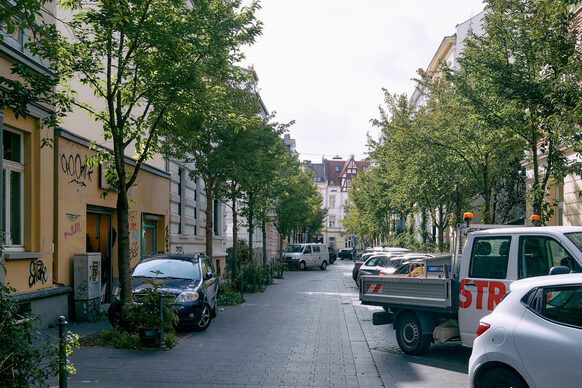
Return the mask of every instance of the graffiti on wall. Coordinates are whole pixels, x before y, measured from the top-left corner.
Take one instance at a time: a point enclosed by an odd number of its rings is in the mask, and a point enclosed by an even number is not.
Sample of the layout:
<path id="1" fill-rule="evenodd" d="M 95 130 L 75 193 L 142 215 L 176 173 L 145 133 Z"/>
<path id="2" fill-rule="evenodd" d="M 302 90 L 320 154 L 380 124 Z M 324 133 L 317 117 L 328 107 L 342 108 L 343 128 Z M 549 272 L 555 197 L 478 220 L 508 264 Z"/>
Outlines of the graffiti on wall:
<path id="1" fill-rule="evenodd" d="M 74 183 L 81 186 L 85 187 L 87 186 L 85 182 L 92 182 L 92 174 L 94 173 L 93 169 L 89 167 L 86 163 L 86 157 L 82 157 L 77 153 L 76 155 L 70 154 L 68 155 L 62 154 L 60 158 L 60 165 L 62 172 L 72 179 L 68 183 Z"/>
<path id="2" fill-rule="evenodd" d="M 77 222 L 70 226 L 70 231 L 66 231 L 64 234 L 65 239 L 67 239 L 67 237 L 72 237 L 76 235 L 80 232 L 81 232 L 81 223 L 79 222 Z"/>
<path id="3" fill-rule="evenodd" d="M 41 259 L 35 260 L 31 260 L 29 268 L 29 277 L 28 281 L 29 287 L 33 287 L 38 281 L 44 284 L 48 281 L 47 268 Z"/>
<path id="4" fill-rule="evenodd" d="M 129 251 L 130 258 L 139 258 L 139 234 L 138 230 L 139 226 L 138 219 L 139 215 L 136 210 L 129 210 L 129 228 L 130 236 L 133 241 L 130 242 L 130 246 Z"/>

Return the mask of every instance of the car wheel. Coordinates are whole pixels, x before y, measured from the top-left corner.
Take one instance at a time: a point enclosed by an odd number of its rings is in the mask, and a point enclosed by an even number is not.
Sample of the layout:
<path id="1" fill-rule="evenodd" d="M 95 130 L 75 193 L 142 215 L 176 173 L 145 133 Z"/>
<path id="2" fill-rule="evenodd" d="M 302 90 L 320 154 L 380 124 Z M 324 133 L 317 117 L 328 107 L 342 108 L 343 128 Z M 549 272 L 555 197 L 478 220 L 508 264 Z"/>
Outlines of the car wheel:
<path id="1" fill-rule="evenodd" d="M 204 304 L 202 310 L 200 317 L 194 325 L 194 330 L 197 331 L 203 331 L 207 329 L 210 324 L 211 318 L 211 311 L 210 307 L 206 304 Z"/>
<path id="2" fill-rule="evenodd" d="M 324 260 L 321 265 L 321 267 L 320 265 L 321 270 L 326 270 L 327 266 L 327 261 Z"/>
<path id="3" fill-rule="evenodd" d="M 299 264 L 299 269 L 300 271 L 304 271 L 306 269 L 306 265 L 304 261 L 301 261 Z"/>
<path id="4" fill-rule="evenodd" d="M 406 353 L 412 355 L 419 355 L 424 353 L 430 346 L 432 338 L 432 334 L 422 334 L 422 328 L 419 320 L 415 313 L 408 312 L 401 315 L 398 319 L 396 333 L 397 341 L 400 348 Z"/>
<path id="5" fill-rule="evenodd" d="M 493 388 L 497 387 L 518 388 L 525 388 L 526 386 L 520 376 L 514 372 L 508 369 L 504 368 L 494 368 L 488 370 L 480 377 L 476 383 L 475 388 Z"/>

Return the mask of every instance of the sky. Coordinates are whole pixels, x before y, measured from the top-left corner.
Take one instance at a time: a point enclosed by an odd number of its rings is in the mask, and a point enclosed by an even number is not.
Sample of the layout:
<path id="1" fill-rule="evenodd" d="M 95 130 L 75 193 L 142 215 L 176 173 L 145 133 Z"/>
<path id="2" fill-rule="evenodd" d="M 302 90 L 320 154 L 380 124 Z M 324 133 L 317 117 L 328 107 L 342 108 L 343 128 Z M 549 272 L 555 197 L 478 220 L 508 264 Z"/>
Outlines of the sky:
<path id="1" fill-rule="evenodd" d="M 378 107 L 384 103 L 383 87 L 390 93 L 411 95 L 414 90 L 414 79 L 418 68 L 426 68 L 444 37 L 454 34 L 456 26 L 483 10 L 482 0 L 262 0 L 258 18 L 263 22 L 263 32 L 253 45 L 244 49 L 246 66 L 253 66 L 259 78 L 258 86 L 261 97 L 270 113 L 276 112 L 275 121 L 283 123 L 295 120 L 288 133 L 295 139 L 300 160 L 310 160 L 314 163 L 321 163 L 322 156 L 329 159 L 339 154 L 345 161 L 352 154 L 358 161 L 366 157 L 367 134 L 377 139 L 379 130 L 371 125 L 370 120 L 379 117 Z"/>

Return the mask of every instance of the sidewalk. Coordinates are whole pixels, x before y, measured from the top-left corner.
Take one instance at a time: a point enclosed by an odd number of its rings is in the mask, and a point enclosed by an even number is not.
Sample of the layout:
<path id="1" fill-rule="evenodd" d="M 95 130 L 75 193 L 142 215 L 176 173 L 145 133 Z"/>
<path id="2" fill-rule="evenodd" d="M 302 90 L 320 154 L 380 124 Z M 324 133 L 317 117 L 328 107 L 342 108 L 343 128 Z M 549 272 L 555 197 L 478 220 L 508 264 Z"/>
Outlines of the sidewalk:
<path id="1" fill-rule="evenodd" d="M 112 327 L 108 321 L 107 317 L 104 317 L 99 320 L 92 322 L 68 322 L 65 327 L 65 333 L 70 331 L 74 334 L 77 334 L 80 338 L 88 336 L 101 331 L 109 329 Z M 41 333 L 41 337 L 48 335 L 58 338 L 58 327 L 56 326 L 51 328 L 41 329 L 38 331 Z"/>

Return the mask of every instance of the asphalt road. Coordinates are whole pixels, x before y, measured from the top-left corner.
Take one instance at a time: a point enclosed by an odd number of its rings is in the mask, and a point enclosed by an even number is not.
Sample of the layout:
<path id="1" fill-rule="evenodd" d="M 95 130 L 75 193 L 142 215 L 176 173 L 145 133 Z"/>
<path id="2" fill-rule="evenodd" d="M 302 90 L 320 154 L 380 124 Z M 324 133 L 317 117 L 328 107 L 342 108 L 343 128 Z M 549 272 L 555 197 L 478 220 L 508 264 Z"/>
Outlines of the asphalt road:
<path id="1" fill-rule="evenodd" d="M 357 288 L 351 277 L 352 262 L 339 260 L 325 271 L 313 268 L 303 272 L 285 272 L 285 279 L 278 280 L 263 293 L 245 295 L 246 301 L 243 305 L 223 308 L 206 332 L 187 334 L 175 348 L 167 351 L 84 348 L 75 350 L 71 358 L 78 374 L 70 378 L 68 387 L 357 387 L 468 387 L 467 366 L 471 350 L 457 345 L 433 346 L 425 356 L 407 356 L 399 350 L 392 325 L 372 326 L 372 313 L 379 308 L 362 306 L 359 301 Z"/>

